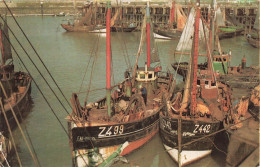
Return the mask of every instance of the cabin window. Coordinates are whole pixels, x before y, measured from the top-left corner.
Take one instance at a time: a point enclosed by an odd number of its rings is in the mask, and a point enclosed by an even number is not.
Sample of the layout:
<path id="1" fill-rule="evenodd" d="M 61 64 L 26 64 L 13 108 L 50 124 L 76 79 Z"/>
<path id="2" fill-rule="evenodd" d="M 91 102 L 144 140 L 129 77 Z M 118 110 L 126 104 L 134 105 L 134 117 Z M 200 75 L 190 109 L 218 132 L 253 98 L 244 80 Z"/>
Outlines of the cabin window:
<path id="1" fill-rule="evenodd" d="M 211 86 L 216 86 L 216 83 L 212 82 L 211 81 Z"/>
<path id="2" fill-rule="evenodd" d="M 145 79 L 145 74 L 140 74 L 139 77 L 140 75 L 140 79 Z"/>
<path id="3" fill-rule="evenodd" d="M 200 80 L 197 80 L 197 85 L 200 85 Z"/>
<path id="4" fill-rule="evenodd" d="M 205 81 L 205 85 L 208 85 L 209 83 L 209 81 Z"/>
<path id="5" fill-rule="evenodd" d="M 226 62 L 226 58 L 223 58 L 223 61 Z"/>
<path id="6" fill-rule="evenodd" d="M 149 79 L 153 78 L 153 74 L 148 74 L 148 79 Z"/>

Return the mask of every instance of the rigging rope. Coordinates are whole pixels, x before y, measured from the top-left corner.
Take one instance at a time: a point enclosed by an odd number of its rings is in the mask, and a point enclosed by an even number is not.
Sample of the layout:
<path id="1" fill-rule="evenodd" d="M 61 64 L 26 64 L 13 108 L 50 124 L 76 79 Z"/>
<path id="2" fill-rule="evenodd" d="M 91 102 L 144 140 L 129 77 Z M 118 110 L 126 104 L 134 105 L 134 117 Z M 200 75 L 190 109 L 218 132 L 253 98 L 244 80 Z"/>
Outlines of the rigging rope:
<path id="1" fill-rule="evenodd" d="M 28 38 L 26 34 L 25 34 L 23 30 L 15 18 L 12 12 L 6 3 L 5 0 L 3 0 L 4 3 L 6 7 L 10 13 L 12 17 L 23 34 L 34 51 L 41 62 L 45 68 L 51 78 L 55 84 L 65 100 L 66 100 L 67 104 L 70 106 L 71 110 L 72 108 L 69 102 L 65 96 L 63 92 L 58 85 L 56 81 L 53 77 L 48 69 L 40 57 L 38 53 Z M 8 27 L 10 30 L 9 26 Z M 2 19 L 2 16 L 1 17 Z"/>
<path id="2" fill-rule="evenodd" d="M 89 89 L 90 91 L 93 75 L 93 73 L 95 66 L 98 55 L 97 51 L 98 53 L 98 44 L 95 51 L 95 56 L 93 62 L 92 61 L 92 66 L 91 71 L 90 78 L 87 90 L 88 90 L 88 91 L 85 98 L 85 102 L 84 105 L 85 103 L 84 108 L 85 108 L 89 94 Z M 99 42 L 100 34 L 98 37 L 98 41 L 96 42 Z"/>
<path id="3" fill-rule="evenodd" d="M 119 30 L 117 28 L 116 30 L 117 34 L 117 38 L 119 39 L 121 45 L 124 45 L 121 47 L 124 47 L 124 49 L 122 49 L 125 62 L 129 69 L 131 69 L 131 64 L 127 50 L 126 43 L 124 39 L 122 40 L 118 34 L 119 34 Z M 120 32 L 123 32 L 123 28 L 121 29 L 122 31 Z"/>
<path id="4" fill-rule="evenodd" d="M 95 47 L 93 47 L 93 49 L 91 51 L 89 60 L 86 68 L 84 74 L 81 84 L 79 91 L 81 91 L 82 87 L 83 87 L 83 83 L 87 73 L 90 62 L 93 56 L 93 53 L 95 49 Z M 99 34 L 94 45 L 95 46 L 96 46 L 99 40 L 100 35 Z"/>
<path id="5" fill-rule="evenodd" d="M 27 129 L 27 128 L 26 124 L 23 124 L 25 129 L 26 134 L 29 140 L 31 146 L 34 154 L 39 166 L 41 167 L 40 160 L 39 162 L 38 156 L 36 152 L 33 144 L 31 138 Z M 21 113 L 20 108 L 19 109 L 18 104 L 16 107 L 20 116 L 20 117 L 22 121 L 23 123 L 24 121 L 24 120 Z M 9 81 L 8 83 L 10 84 Z"/>
<path id="6" fill-rule="evenodd" d="M 6 115 L 2 101 L 2 99 L 0 99 L 0 103 L 2 112 L 4 116 L 8 129 L 9 133 L 11 137 L 11 141 L 14 147 L 14 148 L 18 162 L 20 167 L 22 167 L 22 164 L 17 150 L 16 145 L 14 141 L 14 140 L 11 129 L 9 122 Z"/>
<path id="7" fill-rule="evenodd" d="M 3 156 L 8 167 L 10 167 L 10 166 L 2 150 L 0 150 Z M 4 167 L 2 163 L 1 162 L 1 166 L 3 166 Z"/>
<path id="8" fill-rule="evenodd" d="M 210 137 L 211 136 L 226 130 L 230 128 L 231 127 L 244 122 L 247 121 L 248 121 L 254 117 L 248 117 L 247 119 L 241 120 L 242 121 L 231 125 L 229 125 L 226 127 L 210 134 L 208 135 L 206 135 L 197 139 L 195 139 L 191 141 L 181 145 L 181 147 L 189 145 L 193 143 L 198 142 L 203 139 L 206 138 Z M 160 155 L 162 153 L 164 153 L 170 151 L 174 149 L 178 149 L 178 146 L 174 147 L 170 149 L 166 149 L 162 151 L 157 152 L 156 154 L 152 154 L 147 156 L 143 156 L 135 159 L 134 161 L 133 159 L 131 164 L 134 164 L 135 162 L 139 162 L 146 158 L 146 159 L 150 157 L 155 157 L 153 156 Z"/>
<path id="9" fill-rule="evenodd" d="M 12 34 L 15 38 L 16 40 L 19 44 L 23 50 L 24 51 L 31 62 L 37 70 L 41 76 L 44 80 L 47 85 L 51 90 L 52 92 L 55 96 L 59 102 L 66 112 L 68 114 L 69 114 L 68 110 L 66 108 L 59 98 L 58 97 L 57 95 L 52 88 L 46 79 L 40 71 L 39 69 L 33 61 L 26 50 L 24 48 L 13 32 L 7 24 L 8 29 L 10 30 Z M 0 14 L 0 16 L 4 22 L 5 22 L 2 16 Z M 8 40 L 10 44 L 10 40 L 8 38 Z"/>
<path id="10" fill-rule="evenodd" d="M 12 112 L 13 116 L 14 117 L 16 122 L 23 137 L 28 148 L 31 155 L 36 166 L 39 166 L 33 153 L 27 140 L 22 129 L 15 113 L 12 106 L 8 100 L 8 104 Z M 0 80 L 0 85 L 3 93 L 6 99 L 8 99 L 8 97 L 1 81 Z M 2 103 L 1 101 L 1 105 L 3 105 Z M 3 111 L 4 113 L 4 110 Z"/>
<path id="11" fill-rule="evenodd" d="M 36 86 L 40 93 L 43 97 L 47 104 L 51 110 L 55 117 L 58 121 L 64 131 L 68 137 L 71 142 L 72 140 L 69 135 L 65 128 L 61 122 L 57 115 L 54 111 L 54 110 L 51 106 L 46 97 L 41 90 L 39 86 L 30 73 L 28 69 L 25 65 L 23 61 L 12 44 L 8 38 L 8 41 L 12 48 L 16 54 L 18 58 L 22 64 L 25 68 L 25 69 L 27 72 L 31 77 Z M 88 166 L 85 160 L 82 158 L 86 165 Z M 74 123 L 76 122 L 72 119 L 72 120 Z M 10 31 L 11 31 L 9 27 L 8 27 Z M 81 153 L 80 156 L 82 157 Z M 3 19 L 1 15 L 0 16 Z M 87 133 L 89 134 L 88 131 Z M 4 35 L 6 35 L 5 33 Z M 92 141 L 91 142 L 92 144 Z"/>

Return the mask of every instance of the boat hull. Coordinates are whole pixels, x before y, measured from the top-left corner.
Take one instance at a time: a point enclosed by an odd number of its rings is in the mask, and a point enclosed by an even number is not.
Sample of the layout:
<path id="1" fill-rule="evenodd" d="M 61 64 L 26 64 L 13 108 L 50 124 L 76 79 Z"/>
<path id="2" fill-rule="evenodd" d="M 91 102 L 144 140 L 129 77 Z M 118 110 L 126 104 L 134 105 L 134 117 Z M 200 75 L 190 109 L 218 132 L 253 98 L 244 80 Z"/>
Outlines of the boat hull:
<path id="1" fill-rule="evenodd" d="M 260 48 L 260 40 L 258 39 L 256 39 L 249 37 L 248 36 L 247 40 L 249 44 L 256 48 Z"/>
<path id="2" fill-rule="evenodd" d="M 135 30 L 137 28 L 135 27 L 125 27 L 117 26 L 113 26 L 112 28 L 111 26 L 111 31 L 114 32 L 131 32 Z"/>
<path id="3" fill-rule="evenodd" d="M 159 112 L 138 121 L 115 124 L 98 125 L 79 127 L 75 127 L 74 122 L 69 122 L 69 128 L 70 134 L 72 138 L 72 146 L 73 162 L 75 166 L 81 166 L 92 165 L 97 165 L 103 162 L 99 159 L 106 159 L 116 151 L 120 146 L 122 144 L 127 141 L 129 142 L 129 145 L 124 149 L 120 155 L 124 155 L 128 154 L 137 149 L 141 147 L 146 143 L 158 132 L 159 128 Z M 95 150 L 95 154 L 91 154 L 101 158 L 91 157 L 88 155 Z"/>
<path id="4" fill-rule="evenodd" d="M 182 32 L 177 30 L 177 29 L 168 30 L 156 28 L 154 30 L 155 35 L 156 34 L 155 38 L 164 39 L 173 39 L 180 38 Z"/>
<path id="5" fill-rule="evenodd" d="M 26 73 L 21 72 L 27 77 L 27 84 L 24 86 L 25 88 L 22 93 L 18 91 L 16 95 L 17 99 L 15 103 L 10 102 L 15 114 L 19 119 L 20 117 L 20 113 L 22 116 L 24 112 L 26 112 L 30 103 L 31 84 L 31 77 Z M 9 104 L 5 104 L 5 113 L 7 117 L 9 123 L 11 127 L 12 128 L 16 127 L 17 123 L 16 122 L 13 114 L 10 107 L 9 108 Z M 0 127 L 1 131 L 7 132 L 8 129 L 4 115 L 1 110 L 0 119 Z M 16 75 L 19 72 L 15 72 Z"/>
<path id="6" fill-rule="evenodd" d="M 82 32 L 97 33 L 105 33 L 106 31 L 105 27 L 101 26 L 102 27 L 98 27 L 94 25 L 84 26 L 76 26 L 65 24 L 61 24 L 61 25 L 66 31 L 71 32 Z"/>
<path id="7" fill-rule="evenodd" d="M 184 145 L 182 148 L 180 165 L 185 165 L 204 157 L 209 154 L 210 154 L 214 143 L 215 135 L 213 135 L 207 138 L 198 139 L 215 132 L 219 129 L 220 123 L 219 121 L 205 121 L 201 120 L 181 119 L 181 144 Z M 178 118 L 171 118 L 160 115 L 160 135 L 163 143 L 168 152 L 175 161 L 178 162 Z M 196 142 L 188 143 L 194 140 L 200 140 Z"/>

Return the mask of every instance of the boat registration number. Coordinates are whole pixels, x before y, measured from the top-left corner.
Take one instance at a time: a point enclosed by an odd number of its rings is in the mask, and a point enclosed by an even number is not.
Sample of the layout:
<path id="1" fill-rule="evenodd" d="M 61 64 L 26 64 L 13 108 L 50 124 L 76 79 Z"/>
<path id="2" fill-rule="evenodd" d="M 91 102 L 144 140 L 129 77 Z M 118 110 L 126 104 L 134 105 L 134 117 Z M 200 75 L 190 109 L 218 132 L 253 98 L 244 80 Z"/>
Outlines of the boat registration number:
<path id="1" fill-rule="evenodd" d="M 99 138 L 105 137 L 116 136 L 122 135 L 124 131 L 124 125 L 117 125 L 117 126 L 101 127 L 98 128 L 101 130 L 99 134 L 98 135 Z"/>
<path id="2" fill-rule="evenodd" d="M 211 128 L 210 124 L 203 125 L 195 124 L 195 129 L 194 127 L 193 133 L 196 133 L 194 134 L 199 133 L 210 133 L 210 128 Z"/>

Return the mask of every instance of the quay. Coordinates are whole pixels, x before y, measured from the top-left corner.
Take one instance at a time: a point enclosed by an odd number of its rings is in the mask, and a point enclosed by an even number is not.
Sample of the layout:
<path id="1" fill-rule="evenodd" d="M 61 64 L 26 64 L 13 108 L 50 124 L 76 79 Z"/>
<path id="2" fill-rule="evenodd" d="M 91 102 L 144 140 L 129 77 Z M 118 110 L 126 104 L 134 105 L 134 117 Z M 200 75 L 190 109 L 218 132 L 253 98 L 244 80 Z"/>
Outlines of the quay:
<path id="1" fill-rule="evenodd" d="M 73 1 L 33 1 L 12 2 L 6 3 L 8 4 L 15 16 L 34 15 L 46 15 L 55 16 L 62 12 L 68 15 L 83 15 L 87 10 L 89 5 L 88 5 L 87 1 L 81 1 L 76 3 Z M 258 2 L 240 3 L 234 3 L 227 1 L 218 1 L 218 5 L 220 5 L 222 12 L 231 19 L 235 23 L 239 25 L 244 25 L 249 32 L 254 24 L 256 14 L 258 10 Z M 142 1 L 132 1 L 129 3 L 127 2 L 121 3 L 123 14 L 122 13 L 123 23 L 132 23 L 136 24 L 139 29 L 144 16 L 145 10 L 146 2 Z M 155 2 L 151 1 L 150 12 L 152 17 L 153 23 L 158 24 L 167 24 L 169 20 L 169 17 L 171 5 L 170 1 Z M 102 1 L 98 1 L 97 6 L 98 6 L 96 19 L 99 20 L 100 25 L 105 23 L 106 4 Z M 201 8 L 202 14 L 206 20 L 208 16 L 208 10 L 209 2 L 201 2 Z M 176 1 L 176 3 L 182 5 L 183 11 L 187 13 L 192 4 L 188 2 L 184 1 L 180 2 Z M 8 14 L 7 10 L 4 4 L 0 2 L 0 14 Z M 115 10 L 118 5 L 114 2 L 112 5 L 112 11 L 111 16 L 115 15 Z"/>

